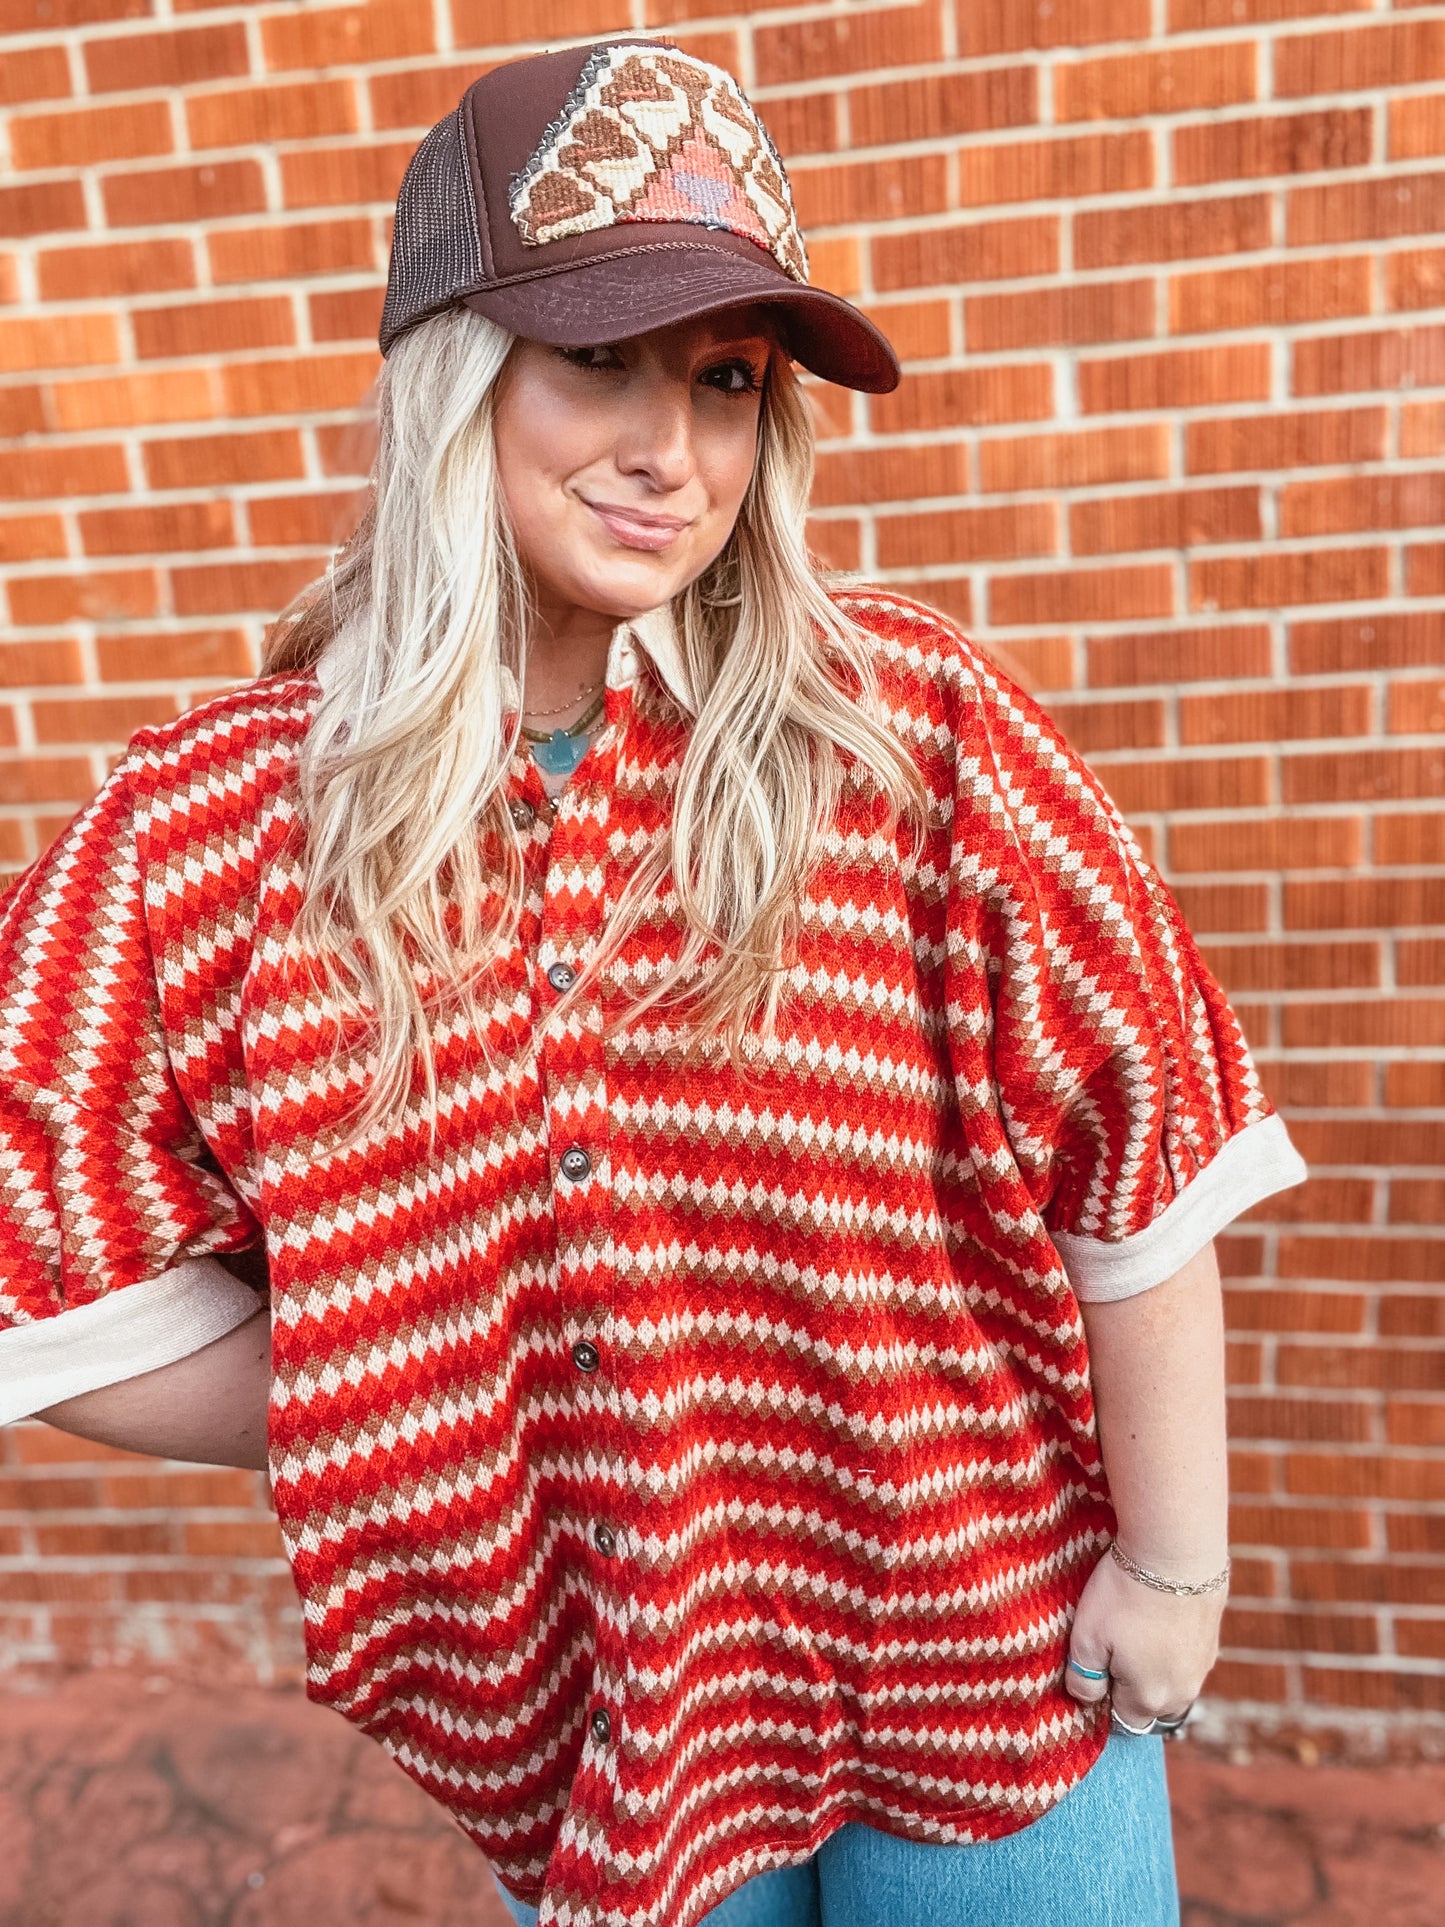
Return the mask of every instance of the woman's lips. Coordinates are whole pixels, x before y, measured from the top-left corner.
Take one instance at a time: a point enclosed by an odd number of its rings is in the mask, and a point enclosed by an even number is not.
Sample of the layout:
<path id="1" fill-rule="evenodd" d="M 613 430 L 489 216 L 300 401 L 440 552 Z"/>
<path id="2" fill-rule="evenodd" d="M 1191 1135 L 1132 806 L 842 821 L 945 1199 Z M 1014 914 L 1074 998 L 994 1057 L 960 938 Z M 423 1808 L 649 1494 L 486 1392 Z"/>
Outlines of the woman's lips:
<path id="1" fill-rule="evenodd" d="M 648 515 L 613 504 L 588 502 L 588 506 L 618 543 L 625 547 L 656 552 L 667 548 L 688 524 L 681 519 Z"/>

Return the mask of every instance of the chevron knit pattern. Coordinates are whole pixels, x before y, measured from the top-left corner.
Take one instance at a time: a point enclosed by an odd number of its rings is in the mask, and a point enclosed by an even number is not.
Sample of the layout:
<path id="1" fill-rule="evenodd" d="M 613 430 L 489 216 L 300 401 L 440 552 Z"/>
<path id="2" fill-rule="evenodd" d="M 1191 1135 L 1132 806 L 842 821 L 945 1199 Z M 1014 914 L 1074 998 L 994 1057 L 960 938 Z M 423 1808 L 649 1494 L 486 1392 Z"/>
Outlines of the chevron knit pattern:
<path id="1" fill-rule="evenodd" d="M 553 812 L 529 762 L 513 771 L 531 888 L 483 1037 L 455 1027 L 441 1040 L 436 1147 L 421 1119 L 340 1158 L 327 1136 L 358 1087 L 328 1062 L 337 1027 L 293 938 L 300 839 L 288 782 L 318 694 L 312 677 L 263 679 L 138 736 L 100 794 L 1 905 L 0 1264 L 8 1322 L 46 1318 L 196 1255 L 264 1241 L 274 1289 L 271 1478 L 304 1613 L 311 1693 L 369 1732 L 459 1823 L 545 1923 L 689 1927 L 751 1875 L 805 1858 L 847 1819 L 929 1843 L 1006 1836 L 1056 1804 L 1098 1756 L 1106 1730 L 1060 1686 L 1071 1609 L 1113 1525 L 1094 1430 L 1080 1315 L 1049 1231 L 1118 1241 L 1144 1229 L 1235 1134 L 1268 1114 L 1238 1029 L 1165 890 L 1095 781 L 1042 713 L 935 614 L 885 591 L 845 599 L 875 637 L 884 700 L 929 780 L 934 806 L 926 830 L 888 832 L 868 787 L 846 791 L 809 895 L 776 1041 L 753 1040 L 744 1077 L 722 1058 L 688 1063 L 656 1016 L 602 1031 L 681 941 L 669 894 L 571 1022 L 556 1022 L 549 968 L 586 959 L 631 866 L 663 833 L 687 724 L 653 675 L 609 694 L 606 728 Z"/>

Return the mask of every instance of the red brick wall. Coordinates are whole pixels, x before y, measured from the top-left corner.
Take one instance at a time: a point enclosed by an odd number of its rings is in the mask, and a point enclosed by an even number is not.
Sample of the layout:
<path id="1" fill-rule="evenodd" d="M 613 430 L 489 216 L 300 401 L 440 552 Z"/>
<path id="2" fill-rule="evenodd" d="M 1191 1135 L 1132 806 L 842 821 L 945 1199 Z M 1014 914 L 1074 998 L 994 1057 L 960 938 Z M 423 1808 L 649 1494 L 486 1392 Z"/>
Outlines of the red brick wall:
<path id="1" fill-rule="evenodd" d="M 939 601 L 1046 699 L 1149 841 L 1234 997 L 1314 1177 L 1225 1240 L 1235 1408 L 1238 1576 L 1215 1700 L 1239 1726 L 1280 1721 L 1445 1743 L 1445 813 L 1445 479 L 1445 8 L 1311 0 L 822 0 L 802 0 L 417 0 L 349 7 L 130 0 L 0 0 L 0 92 L 11 167 L 0 195 L 0 577 L 7 606 L 0 656 L 0 854 L 13 867 L 32 856 L 98 780 L 130 730 L 252 670 L 267 621 L 346 530 L 364 460 L 353 414 L 372 378 L 391 200 L 410 149 L 482 64 L 533 46 L 621 27 L 666 26 L 743 76 L 787 151 L 818 278 L 875 311 L 909 366 L 898 394 L 874 400 L 821 391 L 818 549 Z M 223 1653 L 241 1670 L 291 1663 L 295 1628 L 256 1479 L 104 1459 L 33 1427 L 0 1447 L 0 1644 L 15 1659 Z"/>

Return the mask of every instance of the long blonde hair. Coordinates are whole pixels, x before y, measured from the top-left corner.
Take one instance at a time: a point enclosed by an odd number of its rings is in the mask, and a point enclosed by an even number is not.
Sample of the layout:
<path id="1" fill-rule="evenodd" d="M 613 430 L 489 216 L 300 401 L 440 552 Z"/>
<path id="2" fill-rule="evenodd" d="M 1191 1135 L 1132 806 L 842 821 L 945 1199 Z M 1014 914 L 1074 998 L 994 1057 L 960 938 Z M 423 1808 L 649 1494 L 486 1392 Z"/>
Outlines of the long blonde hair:
<path id="1" fill-rule="evenodd" d="M 524 687 L 529 593 L 503 510 L 492 431 L 493 390 L 514 338 L 468 309 L 452 308 L 417 325 L 396 340 L 377 380 L 378 441 L 369 501 L 355 532 L 323 580 L 302 593 L 272 628 L 262 668 L 266 674 L 310 668 L 328 650 L 326 679 L 299 758 L 298 807 L 305 830 L 305 881 L 295 940 L 321 963 L 340 1011 L 366 1017 L 372 1070 L 353 1134 L 385 1129 L 406 1110 L 419 1053 L 432 1120 L 437 1099 L 432 1049 L 443 1010 L 482 1032 L 482 1000 L 492 964 L 516 937 L 523 896 L 522 851 L 504 796 L 520 718 L 504 708 L 504 665 Z M 721 1036 L 735 1060 L 753 1023 L 772 1029 L 801 898 L 840 792 L 846 760 L 873 777 L 894 813 L 917 815 L 923 785 L 910 755 L 881 718 L 869 639 L 830 598 L 803 539 L 815 455 L 809 406 L 785 357 L 773 355 L 764 389 L 754 475 L 728 544 L 673 605 L 696 711 L 678 775 L 669 836 L 634 870 L 572 999 L 646 913 L 661 881 L 670 876 L 687 936 L 677 962 L 630 1009 L 685 1001 L 693 1038 Z M 503 859 L 484 875 L 483 847 Z"/>

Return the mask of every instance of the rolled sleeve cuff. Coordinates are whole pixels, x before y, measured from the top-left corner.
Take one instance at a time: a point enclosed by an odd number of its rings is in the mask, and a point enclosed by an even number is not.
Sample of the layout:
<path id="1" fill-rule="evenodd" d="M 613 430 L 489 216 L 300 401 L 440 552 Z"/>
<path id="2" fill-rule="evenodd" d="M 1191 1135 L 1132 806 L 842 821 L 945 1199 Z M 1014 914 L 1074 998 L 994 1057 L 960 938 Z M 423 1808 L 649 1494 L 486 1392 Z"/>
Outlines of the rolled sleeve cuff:
<path id="1" fill-rule="evenodd" d="M 1172 1276 L 1239 1215 L 1267 1197 L 1304 1181 L 1308 1169 L 1289 1137 L 1282 1118 L 1275 1113 L 1235 1135 L 1145 1230 L 1123 1240 L 1109 1241 L 1059 1232 L 1049 1233 L 1079 1302 L 1112 1301 L 1140 1294 Z"/>
<path id="2" fill-rule="evenodd" d="M 139 1282 L 53 1316 L 0 1331 L 0 1425 L 31 1416 L 65 1400 L 158 1369 L 202 1349 L 248 1320 L 260 1310 L 263 1300 L 215 1258 L 189 1259 L 148 1281 Z"/>

